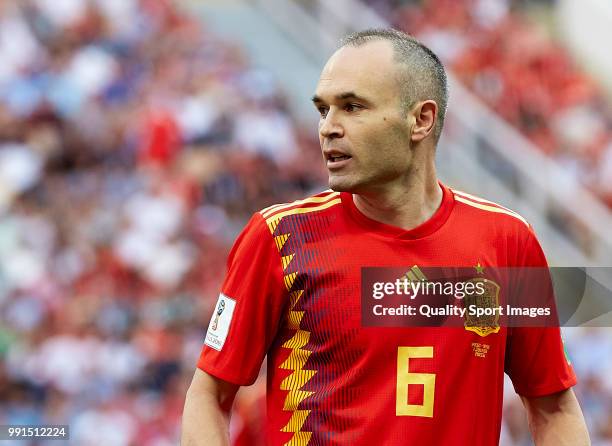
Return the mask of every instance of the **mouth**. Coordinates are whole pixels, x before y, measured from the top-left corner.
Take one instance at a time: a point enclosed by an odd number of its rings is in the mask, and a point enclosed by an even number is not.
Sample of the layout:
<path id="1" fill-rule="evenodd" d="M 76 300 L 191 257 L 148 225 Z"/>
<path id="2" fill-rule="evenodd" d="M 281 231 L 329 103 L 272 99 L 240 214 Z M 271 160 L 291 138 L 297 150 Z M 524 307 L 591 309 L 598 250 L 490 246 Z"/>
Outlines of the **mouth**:
<path id="1" fill-rule="evenodd" d="M 326 164 L 328 169 L 337 169 L 342 167 L 350 161 L 352 157 L 348 155 L 341 153 L 331 153 L 326 155 Z"/>
<path id="2" fill-rule="evenodd" d="M 341 155 L 339 156 L 332 156 L 328 157 L 328 161 L 335 162 L 337 162 L 350 159 L 352 157 L 345 155 Z"/>

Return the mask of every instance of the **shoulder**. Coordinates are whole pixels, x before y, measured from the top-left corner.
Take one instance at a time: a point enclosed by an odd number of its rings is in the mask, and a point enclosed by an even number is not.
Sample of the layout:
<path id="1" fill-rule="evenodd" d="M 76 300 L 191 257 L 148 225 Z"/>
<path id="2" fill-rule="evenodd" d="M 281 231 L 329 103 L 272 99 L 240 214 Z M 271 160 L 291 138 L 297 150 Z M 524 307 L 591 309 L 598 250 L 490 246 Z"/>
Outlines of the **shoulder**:
<path id="1" fill-rule="evenodd" d="M 341 193 L 330 190 L 327 190 L 320 193 L 298 200 L 288 203 L 275 204 L 259 211 L 257 214 L 264 220 L 269 229 L 273 232 L 276 227 L 281 220 L 297 215 L 312 214 L 332 211 L 332 208 L 341 204 Z"/>
<path id="2" fill-rule="evenodd" d="M 451 189 L 455 200 L 457 209 L 468 218 L 472 218 L 475 224 L 481 224 L 487 222 L 493 223 L 497 226 L 512 228 L 516 228 L 520 231 L 525 231 L 532 232 L 532 228 L 528 221 L 519 213 L 500 204 L 456 189 Z"/>
<path id="3" fill-rule="evenodd" d="M 505 263 L 512 266 L 525 265 L 539 266 L 546 265 L 545 257 L 531 224 L 520 214 L 510 209 L 492 201 L 457 190 L 451 189 L 455 199 L 455 206 L 462 221 L 462 225 L 471 229 L 475 237 L 481 240 L 486 240 L 506 252 L 507 258 Z"/>
<path id="4" fill-rule="evenodd" d="M 283 203 L 275 204 L 254 213 L 242 230 L 236 239 L 230 257 L 236 250 L 245 249 L 252 252 L 256 246 L 267 245 L 272 239 L 279 249 L 283 245 L 287 238 L 290 231 L 285 228 L 279 232 L 277 229 L 281 221 L 289 220 L 294 216 L 326 212 L 341 203 L 341 197 L 339 192 L 335 192 L 330 189 L 303 199 L 288 203 Z"/>

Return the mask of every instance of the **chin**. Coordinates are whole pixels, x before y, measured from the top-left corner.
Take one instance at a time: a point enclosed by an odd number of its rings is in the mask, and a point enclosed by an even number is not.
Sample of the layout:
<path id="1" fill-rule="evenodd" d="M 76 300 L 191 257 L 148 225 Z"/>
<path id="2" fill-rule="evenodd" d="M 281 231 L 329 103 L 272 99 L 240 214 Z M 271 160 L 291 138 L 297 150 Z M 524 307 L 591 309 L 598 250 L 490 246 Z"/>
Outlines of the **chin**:
<path id="1" fill-rule="evenodd" d="M 350 181 L 334 181 L 331 177 L 328 183 L 330 189 L 337 192 L 348 192 L 352 194 L 358 194 L 362 188 L 361 184 Z"/>
<path id="2" fill-rule="evenodd" d="M 367 185 L 371 182 L 365 179 L 365 178 L 354 175 L 329 175 L 327 183 L 330 189 L 337 192 L 348 192 L 352 194 L 358 194 L 367 189 Z"/>
<path id="3" fill-rule="evenodd" d="M 334 178 L 330 177 L 328 183 L 329 188 L 337 192 L 347 192 L 354 193 L 358 188 L 358 186 L 352 182 L 342 178 Z"/>

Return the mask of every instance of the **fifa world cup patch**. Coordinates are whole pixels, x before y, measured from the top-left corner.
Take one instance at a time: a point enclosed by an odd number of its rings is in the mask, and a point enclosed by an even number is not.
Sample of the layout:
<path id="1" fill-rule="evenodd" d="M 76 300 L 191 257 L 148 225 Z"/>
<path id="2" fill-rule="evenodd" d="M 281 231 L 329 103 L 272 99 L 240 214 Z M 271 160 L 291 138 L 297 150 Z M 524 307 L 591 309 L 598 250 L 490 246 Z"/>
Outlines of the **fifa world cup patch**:
<path id="1" fill-rule="evenodd" d="M 216 350 L 221 351 L 228 335 L 231 322 L 236 304 L 235 300 L 221 293 L 219 297 L 206 334 L 205 344 Z"/>

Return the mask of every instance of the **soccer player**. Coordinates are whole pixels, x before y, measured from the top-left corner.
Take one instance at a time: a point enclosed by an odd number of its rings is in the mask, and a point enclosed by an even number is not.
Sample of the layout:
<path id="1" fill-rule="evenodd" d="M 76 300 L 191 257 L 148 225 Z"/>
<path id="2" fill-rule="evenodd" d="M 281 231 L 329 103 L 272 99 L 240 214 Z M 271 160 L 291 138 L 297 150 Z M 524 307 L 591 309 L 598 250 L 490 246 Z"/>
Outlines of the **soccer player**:
<path id="1" fill-rule="evenodd" d="M 481 332 L 460 327 L 362 327 L 360 305 L 361 267 L 368 266 L 546 266 L 546 261 L 530 225 L 518 214 L 492 202 L 453 190 L 438 181 L 434 162 L 436 146 L 442 130 L 447 102 L 447 83 L 443 65 L 430 50 L 406 34 L 391 29 L 364 31 L 349 35 L 323 68 L 313 100 L 320 114 L 319 135 L 331 190 L 292 203 L 273 205 L 253 215 L 229 254 L 228 270 L 184 408 L 182 445 L 229 445 L 228 422 L 233 399 L 239 387 L 253 383 L 267 354 L 267 436 L 269 445 L 456 445 L 489 446 L 498 444 L 501 422 L 504 371 L 508 373 L 528 412 L 532 433 L 537 445 L 587 445 L 589 441 L 582 413 L 571 388 L 577 380 L 564 354 L 558 328 L 507 328 Z"/>

